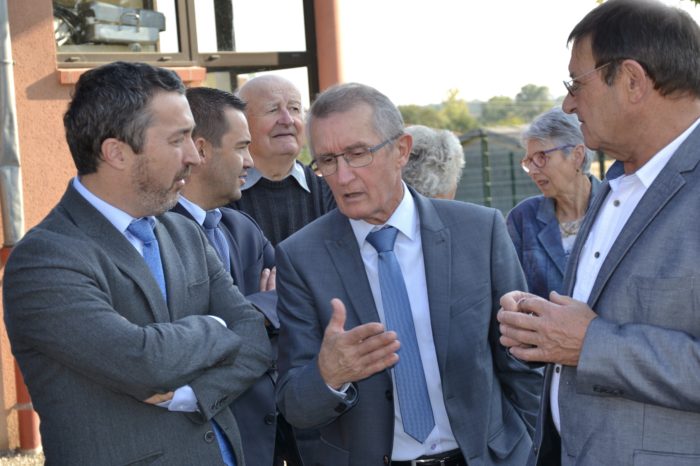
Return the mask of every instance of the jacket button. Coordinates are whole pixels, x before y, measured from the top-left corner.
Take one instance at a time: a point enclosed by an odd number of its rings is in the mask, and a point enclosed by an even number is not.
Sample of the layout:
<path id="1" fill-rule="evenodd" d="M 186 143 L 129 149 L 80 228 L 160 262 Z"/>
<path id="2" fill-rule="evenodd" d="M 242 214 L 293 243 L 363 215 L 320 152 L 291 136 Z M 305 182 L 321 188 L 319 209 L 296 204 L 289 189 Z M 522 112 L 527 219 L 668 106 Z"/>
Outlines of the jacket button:
<path id="1" fill-rule="evenodd" d="M 276 416 L 274 413 L 269 413 L 264 416 L 264 420 L 265 424 L 270 425 L 274 424 Z"/>
<path id="2" fill-rule="evenodd" d="M 215 435 L 213 431 L 208 431 L 204 434 L 204 438 L 205 442 L 210 443 L 212 443 L 215 439 Z"/>
<path id="3" fill-rule="evenodd" d="M 389 401 L 393 401 L 393 392 L 390 390 L 386 390 L 385 395 L 386 399 Z"/>
<path id="4" fill-rule="evenodd" d="M 346 410 L 346 406 L 345 404 L 341 402 L 342 403 L 338 403 L 335 408 L 334 411 L 338 413 L 342 413 Z"/>
<path id="5" fill-rule="evenodd" d="M 388 465 L 390 464 L 390 461 L 389 456 L 385 455 L 383 457 L 383 464 Z"/>

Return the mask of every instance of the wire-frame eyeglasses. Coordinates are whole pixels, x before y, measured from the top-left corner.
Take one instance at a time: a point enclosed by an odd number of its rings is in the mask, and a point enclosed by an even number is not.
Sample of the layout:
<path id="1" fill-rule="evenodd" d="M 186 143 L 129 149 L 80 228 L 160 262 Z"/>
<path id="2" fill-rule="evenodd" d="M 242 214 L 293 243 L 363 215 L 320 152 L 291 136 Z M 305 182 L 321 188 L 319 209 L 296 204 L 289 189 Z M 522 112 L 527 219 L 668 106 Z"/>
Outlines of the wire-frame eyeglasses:
<path id="1" fill-rule="evenodd" d="M 583 78 L 610 65 L 614 61 L 610 61 L 593 69 L 580 75 L 575 77 L 570 80 L 564 80 L 563 83 L 568 93 L 571 97 L 575 97 L 576 93 L 579 91 L 582 84 L 580 81 Z"/>
<path id="2" fill-rule="evenodd" d="M 521 160 L 520 164 L 522 168 L 526 173 L 530 173 L 530 164 L 532 164 L 539 169 L 544 168 L 547 162 L 548 154 L 556 151 L 570 149 L 576 146 L 572 144 L 566 144 L 542 151 L 537 151 L 530 155 L 525 157 Z"/>
<path id="3" fill-rule="evenodd" d="M 324 176 L 332 176 L 337 170 L 338 162 L 337 158 L 342 157 L 349 166 L 355 168 L 360 168 L 368 165 L 372 162 L 374 153 L 378 151 L 390 143 L 398 139 L 404 133 L 399 133 L 374 146 L 368 147 L 361 147 L 347 150 L 347 151 L 335 154 L 330 153 L 317 156 L 312 163 L 312 169 L 319 172 Z"/>

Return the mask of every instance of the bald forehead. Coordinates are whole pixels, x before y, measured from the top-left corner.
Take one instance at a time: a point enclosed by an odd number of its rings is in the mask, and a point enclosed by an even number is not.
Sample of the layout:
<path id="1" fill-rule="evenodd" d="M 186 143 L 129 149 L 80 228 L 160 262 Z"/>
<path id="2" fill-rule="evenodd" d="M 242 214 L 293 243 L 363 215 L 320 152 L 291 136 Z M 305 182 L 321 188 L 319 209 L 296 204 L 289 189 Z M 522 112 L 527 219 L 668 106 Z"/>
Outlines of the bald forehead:
<path id="1" fill-rule="evenodd" d="M 258 99 L 277 95 L 300 100 L 300 92 L 292 82 L 282 77 L 271 75 L 267 75 L 254 78 L 242 86 L 239 92 L 240 98 L 249 103 L 253 103 Z"/>

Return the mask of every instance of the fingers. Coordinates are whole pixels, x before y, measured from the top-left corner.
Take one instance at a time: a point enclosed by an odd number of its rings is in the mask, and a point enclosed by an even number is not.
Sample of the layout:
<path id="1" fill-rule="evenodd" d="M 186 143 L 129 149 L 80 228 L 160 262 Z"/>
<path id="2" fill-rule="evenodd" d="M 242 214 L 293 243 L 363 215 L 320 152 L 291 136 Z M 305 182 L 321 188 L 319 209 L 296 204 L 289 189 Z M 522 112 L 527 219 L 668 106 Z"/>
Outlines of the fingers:
<path id="1" fill-rule="evenodd" d="M 276 290 L 276 276 L 277 270 L 275 266 L 270 269 L 270 273 L 268 279 L 268 287 L 266 291 Z"/>
<path id="2" fill-rule="evenodd" d="M 157 393 L 145 400 L 143 401 L 148 404 L 156 405 L 165 401 L 169 401 L 173 398 L 174 392 L 168 392 L 166 393 Z"/>
<path id="3" fill-rule="evenodd" d="M 395 332 L 385 332 L 382 324 L 378 322 L 367 323 L 353 328 L 346 332 L 344 329 L 346 321 L 346 308 L 342 301 L 338 299 L 331 300 L 332 314 L 325 331 L 318 359 L 318 366 L 322 377 L 326 384 L 336 389 L 346 383 L 361 380 L 394 364 L 399 360 L 396 354 L 400 346 Z"/>
<path id="4" fill-rule="evenodd" d="M 540 348 L 536 347 L 517 346 L 509 347 L 511 355 L 521 360 L 531 362 L 531 361 L 540 362 L 548 362 L 545 357 L 544 353 Z"/>
<path id="5" fill-rule="evenodd" d="M 512 326 L 501 324 L 499 330 L 500 328 L 501 335 L 500 340 L 503 345 L 507 347 L 518 346 L 537 346 L 539 336 L 537 332 L 532 330 L 521 327 Z M 520 314 L 519 316 L 527 319 L 534 320 L 539 318 L 532 316 L 528 316 Z"/>
<path id="6" fill-rule="evenodd" d="M 326 328 L 325 333 L 326 335 L 330 333 L 333 334 L 343 333 L 346 319 L 346 309 L 344 303 L 339 299 L 335 298 L 331 300 L 332 313 L 331 318 Z"/>
<path id="7" fill-rule="evenodd" d="M 273 291 L 276 287 L 276 266 L 271 269 L 266 268 L 261 272 L 260 285 L 260 291 Z"/>
<path id="8" fill-rule="evenodd" d="M 503 328 L 503 326 L 522 329 L 532 330 L 536 327 L 537 323 L 534 319 L 536 319 L 537 315 L 529 312 L 513 311 L 508 311 L 501 309 L 497 314 L 497 319 Z"/>
<path id="9" fill-rule="evenodd" d="M 573 304 L 575 301 L 574 299 L 568 296 L 559 294 L 555 291 L 551 291 L 553 292 L 550 292 L 549 298 L 551 302 L 556 304 L 563 305 Z"/>
<path id="10" fill-rule="evenodd" d="M 516 311 L 518 303 L 524 299 L 536 296 L 529 293 L 522 291 L 516 290 L 505 294 L 500 299 L 500 304 L 503 309 L 510 311 Z"/>

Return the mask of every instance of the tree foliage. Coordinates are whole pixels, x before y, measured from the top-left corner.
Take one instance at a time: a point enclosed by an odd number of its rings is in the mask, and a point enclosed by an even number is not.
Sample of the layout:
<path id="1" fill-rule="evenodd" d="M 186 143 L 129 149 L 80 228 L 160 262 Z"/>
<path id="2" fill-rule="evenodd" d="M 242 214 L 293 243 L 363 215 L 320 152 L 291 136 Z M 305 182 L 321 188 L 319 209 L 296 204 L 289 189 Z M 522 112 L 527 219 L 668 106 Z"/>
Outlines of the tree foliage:
<path id="1" fill-rule="evenodd" d="M 549 91 L 547 87 L 528 84 L 521 88 L 515 99 L 505 96 L 494 96 L 486 102 L 479 102 L 475 104 L 481 107 L 480 117 L 475 118 L 470 110 L 469 104 L 464 100 L 459 98 L 458 90 L 452 88 L 448 93 L 446 98 L 441 104 L 424 106 L 416 105 L 404 105 L 399 107 L 406 124 L 420 124 L 431 127 L 451 130 L 457 133 L 464 133 L 479 126 L 516 125 L 529 122 L 536 116 L 554 106 L 556 102 L 549 96 Z"/>
<path id="2" fill-rule="evenodd" d="M 522 87 L 520 93 L 517 94 L 515 99 L 517 115 L 525 121 L 530 121 L 543 112 L 549 109 L 553 105 L 553 101 L 549 96 L 548 88 L 544 86 L 538 86 L 529 84 Z"/>
<path id="3" fill-rule="evenodd" d="M 435 128 L 446 129 L 459 133 L 463 133 L 477 127 L 477 121 L 471 114 L 467 102 L 458 97 L 458 90 L 452 88 L 448 93 L 447 99 L 438 105 L 421 106 L 417 105 L 408 105 L 398 106 L 406 125 L 419 124 Z"/>

